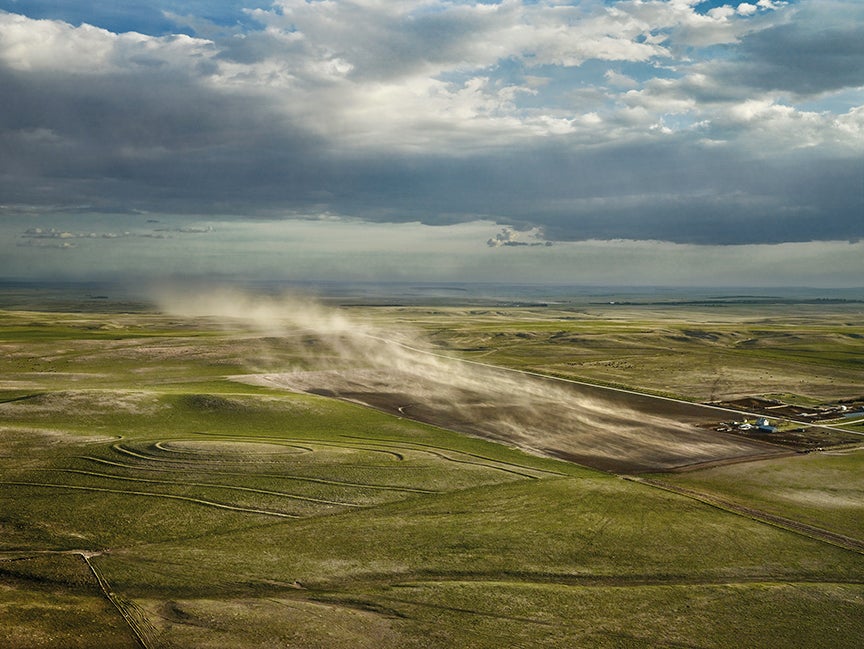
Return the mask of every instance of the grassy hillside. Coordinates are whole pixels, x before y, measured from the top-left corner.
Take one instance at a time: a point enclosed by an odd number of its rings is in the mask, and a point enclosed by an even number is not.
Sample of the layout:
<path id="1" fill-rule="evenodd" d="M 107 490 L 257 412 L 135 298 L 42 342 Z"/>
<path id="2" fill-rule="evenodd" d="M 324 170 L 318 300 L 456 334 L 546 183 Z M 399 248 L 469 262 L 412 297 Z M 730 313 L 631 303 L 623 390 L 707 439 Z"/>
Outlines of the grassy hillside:
<path id="1" fill-rule="evenodd" d="M 625 386 L 704 402 L 758 394 L 780 394 L 807 402 L 864 396 L 864 312 L 859 304 L 826 306 L 800 305 L 782 307 L 730 307 L 707 309 L 648 306 L 640 308 L 609 305 L 574 308 L 511 308 L 489 309 L 438 308 L 434 310 L 415 308 L 394 309 L 390 315 L 425 329 L 440 345 L 468 358 L 565 377 Z"/>

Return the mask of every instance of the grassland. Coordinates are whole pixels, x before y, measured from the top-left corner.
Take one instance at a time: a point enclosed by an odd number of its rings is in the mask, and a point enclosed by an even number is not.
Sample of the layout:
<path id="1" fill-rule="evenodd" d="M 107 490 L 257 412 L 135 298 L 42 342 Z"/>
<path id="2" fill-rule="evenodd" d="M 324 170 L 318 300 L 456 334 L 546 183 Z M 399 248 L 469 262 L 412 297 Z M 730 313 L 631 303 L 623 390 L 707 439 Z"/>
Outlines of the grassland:
<path id="1" fill-rule="evenodd" d="M 740 306 L 705 308 L 648 305 L 644 307 L 607 305 L 532 308 L 486 309 L 468 308 L 394 308 L 388 316 L 422 328 L 442 347 L 468 358 L 505 366 L 610 385 L 618 385 L 705 402 L 757 395 L 779 395 L 793 402 L 816 403 L 828 400 L 864 396 L 862 381 L 864 374 L 864 308 L 859 304 L 842 305 Z"/>
<path id="2" fill-rule="evenodd" d="M 539 646 L 858 647 L 864 635 L 864 557 L 861 553 L 661 489 L 334 399 L 240 383 L 230 378 L 240 374 L 330 368 L 345 361 L 322 352 L 310 355 L 306 334 L 279 336 L 209 319 L 140 313 L 5 311 L 0 316 L 0 645 L 11 647 L 468 647 Z M 655 376 L 666 332 L 727 331 L 723 344 L 697 335 L 668 345 L 705 373 L 715 355 L 739 378 L 724 398 L 743 392 L 750 365 L 772 354 L 747 355 L 763 343 L 727 348 L 729 341 L 784 327 L 783 321 L 750 323 L 743 314 L 721 323 L 651 314 L 509 311 L 473 314 L 466 309 L 354 309 L 360 320 L 426 329 L 449 352 L 502 364 L 615 382 L 680 395 L 686 372 Z M 862 540 L 861 450 L 848 449 L 842 454 L 809 454 L 655 477 Z M 770 388 L 815 398 L 851 396 L 862 387 L 853 334 L 861 328 L 842 312 L 820 315 L 792 341 L 772 343 L 775 362 L 798 373 L 802 346 L 828 346 L 823 357 L 806 361 L 808 383 L 789 388 L 776 376 Z M 621 360 L 622 356 L 646 360 L 639 370 L 607 377 L 596 365 L 570 363 Z M 831 384 L 831 362 L 840 378 Z M 591 341 L 581 347 L 570 336 Z"/>
<path id="3" fill-rule="evenodd" d="M 864 475 L 861 471 L 860 451 L 854 450 L 829 450 L 819 453 L 740 465 L 715 467 L 696 472 L 662 476 L 664 481 L 696 489 L 702 492 L 730 496 L 740 503 L 746 503 L 765 511 L 838 532 L 859 539 L 864 539 Z"/>

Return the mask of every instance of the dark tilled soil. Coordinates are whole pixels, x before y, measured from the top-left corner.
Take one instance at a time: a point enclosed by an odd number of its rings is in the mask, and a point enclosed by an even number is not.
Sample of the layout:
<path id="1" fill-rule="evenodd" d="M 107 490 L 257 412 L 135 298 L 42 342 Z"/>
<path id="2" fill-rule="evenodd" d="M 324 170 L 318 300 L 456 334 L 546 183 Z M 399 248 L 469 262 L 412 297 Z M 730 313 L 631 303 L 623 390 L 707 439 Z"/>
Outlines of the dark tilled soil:
<path id="1" fill-rule="evenodd" d="M 718 461 L 759 458 L 785 453 L 789 451 L 761 441 L 709 430 L 711 424 L 740 417 L 741 413 L 594 386 L 568 383 L 480 367 L 470 381 L 456 376 L 449 382 L 446 375 L 430 378 L 405 372 L 365 370 L 330 372 L 299 372 L 250 377 L 246 380 L 360 403 L 399 416 L 508 444 L 531 452 L 617 473 L 660 471 Z"/>

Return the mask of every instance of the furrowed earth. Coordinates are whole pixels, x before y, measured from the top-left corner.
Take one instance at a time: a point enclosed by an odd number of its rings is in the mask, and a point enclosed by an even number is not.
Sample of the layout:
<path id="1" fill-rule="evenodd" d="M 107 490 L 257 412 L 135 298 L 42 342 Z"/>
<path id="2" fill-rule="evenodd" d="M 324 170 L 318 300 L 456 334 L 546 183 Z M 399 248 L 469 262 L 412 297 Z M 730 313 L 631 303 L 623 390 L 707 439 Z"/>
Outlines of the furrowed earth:
<path id="1" fill-rule="evenodd" d="M 789 451 L 761 442 L 703 429 L 711 423 L 740 416 L 739 412 L 587 385 L 572 384 L 529 376 L 515 376 L 488 368 L 473 370 L 484 377 L 470 391 L 447 383 L 432 383 L 422 375 L 367 371 L 309 372 L 243 377 L 247 381 L 261 385 L 335 397 L 366 405 L 397 415 L 508 444 L 536 454 L 570 460 L 583 465 L 616 472 L 640 472 L 676 468 L 702 463 L 784 454 Z"/>

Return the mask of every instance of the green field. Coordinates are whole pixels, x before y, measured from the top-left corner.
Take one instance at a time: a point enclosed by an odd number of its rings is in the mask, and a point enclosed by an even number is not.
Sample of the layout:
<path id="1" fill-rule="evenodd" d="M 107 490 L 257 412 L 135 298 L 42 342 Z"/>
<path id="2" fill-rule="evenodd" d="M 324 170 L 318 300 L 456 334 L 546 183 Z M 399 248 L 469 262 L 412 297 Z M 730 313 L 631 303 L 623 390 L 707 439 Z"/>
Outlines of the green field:
<path id="1" fill-rule="evenodd" d="M 858 647 L 864 637 L 864 554 L 656 487 L 404 419 L 344 401 L 239 383 L 232 376 L 294 367 L 313 370 L 347 364 L 334 345 L 323 348 L 290 323 L 277 333 L 238 323 L 144 311 L 131 313 L 6 311 L 0 313 L 0 641 L 3 647 L 668 647 Z M 584 313 L 536 310 L 480 314 L 461 309 L 390 308 L 349 309 L 358 322 L 428 331 L 445 353 L 702 399 L 709 389 L 681 390 L 686 375 L 722 363 L 739 388 L 757 363 L 772 368 L 772 391 L 839 398 L 862 392 L 859 338 L 861 329 L 846 312 L 814 315 L 808 329 L 793 317 L 774 313 L 772 323 L 751 322 L 740 313 L 720 323 L 651 312 Z M 663 480 L 862 540 L 862 450 L 850 449 L 659 476 Z M 695 368 L 656 378 L 658 363 L 678 364 L 686 356 Z M 780 385 L 783 368 L 810 381 L 805 385 Z M 601 372 L 626 358 L 639 371 Z M 756 337 L 756 330 L 772 332 L 743 347 L 730 341 Z M 797 331 L 795 341 L 774 336 L 788 325 Z M 718 339 L 681 333 L 699 329 Z"/>
<path id="2" fill-rule="evenodd" d="M 860 539 L 864 538 L 864 474 L 861 470 L 861 450 L 828 450 L 821 453 L 782 459 L 706 469 L 697 472 L 663 476 L 663 480 L 709 493 L 731 496 L 738 502 L 749 504 L 763 510 Z"/>
<path id="3" fill-rule="evenodd" d="M 743 396 L 778 394 L 795 401 L 811 402 L 864 396 L 864 311 L 859 304 L 826 306 L 812 305 L 710 308 L 646 306 L 642 307 L 584 305 L 568 307 L 486 309 L 449 307 L 433 309 L 411 308 L 392 309 L 388 315 L 424 329 L 441 346 L 466 357 L 490 363 L 605 384 L 623 386 L 700 401 L 713 401 Z"/>

